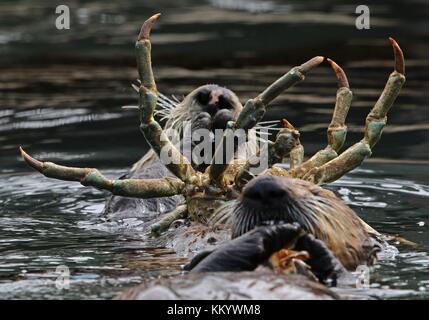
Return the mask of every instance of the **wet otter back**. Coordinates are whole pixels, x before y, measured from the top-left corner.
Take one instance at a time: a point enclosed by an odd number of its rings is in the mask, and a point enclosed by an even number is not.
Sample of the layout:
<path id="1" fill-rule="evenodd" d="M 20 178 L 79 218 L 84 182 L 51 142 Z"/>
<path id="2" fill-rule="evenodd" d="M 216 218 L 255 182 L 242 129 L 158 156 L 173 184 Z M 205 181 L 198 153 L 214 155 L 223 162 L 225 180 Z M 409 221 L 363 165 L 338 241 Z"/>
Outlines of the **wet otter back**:
<path id="1" fill-rule="evenodd" d="M 158 198 L 146 199 L 130 198 L 118 196 L 110 196 L 107 201 L 104 210 L 105 215 L 112 219 L 120 219 L 134 217 L 147 221 L 151 220 L 162 214 L 170 211 L 176 207 L 178 203 L 184 200 L 182 196 L 178 195 L 174 196 Z M 172 174 L 162 163 L 156 154 L 151 149 L 137 162 L 133 166 L 128 173 L 120 177 L 119 179 L 127 179 L 131 178 L 138 179 L 152 179 L 166 177 L 174 177 Z"/>

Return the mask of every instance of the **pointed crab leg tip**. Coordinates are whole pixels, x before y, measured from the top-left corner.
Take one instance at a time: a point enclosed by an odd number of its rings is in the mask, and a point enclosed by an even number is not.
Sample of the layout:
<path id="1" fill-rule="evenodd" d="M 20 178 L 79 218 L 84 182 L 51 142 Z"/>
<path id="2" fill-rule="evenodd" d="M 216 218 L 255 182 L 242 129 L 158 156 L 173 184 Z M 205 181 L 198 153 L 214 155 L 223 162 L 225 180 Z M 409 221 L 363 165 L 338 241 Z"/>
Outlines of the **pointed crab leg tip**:
<path id="1" fill-rule="evenodd" d="M 344 87 L 349 88 L 349 85 L 347 77 L 344 71 L 336 62 L 329 58 L 327 58 L 327 62 L 329 63 L 331 67 L 334 71 L 338 80 L 338 86 L 339 88 Z"/>
<path id="2" fill-rule="evenodd" d="M 147 40 L 149 39 L 151 30 L 153 26 L 156 22 L 161 13 L 158 13 L 152 16 L 144 22 L 142 26 L 138 37 L 138 41 L 143 40 Z"/>
<path id="3" fill-rule="evenodd" d="M 286 119 L 282 119 L 282 124 L 284 128 L 292 129 L 293 130 L 295 129 L 291 123 Z"/>
<path id="4" fill-rule="evenodd" d="M 42 172 L 43 167 L 43 163 L 33 158 L 26 153 L 20 145 L 19 149 L 22 157 L 27 164 L 36 170 L 40 172 Z"/>
<path id="5" fill-rule="evenodd" d="M 405 69 L 404 56 L 402 51 L 396 40 L 391 37 L 389 37 L 389 40 L 393 48 L 395 60 L 395 71 L 396 71 L 404 75 L 405 73 Z"/>
<path id="6" fill-rule="evenodd" d="M 324 60 L 324 57 L 322 56 L 317 56 L 302 64 L 299 68 L 300 71 L 305 74 L 307 72 L 321 64 Z"/>

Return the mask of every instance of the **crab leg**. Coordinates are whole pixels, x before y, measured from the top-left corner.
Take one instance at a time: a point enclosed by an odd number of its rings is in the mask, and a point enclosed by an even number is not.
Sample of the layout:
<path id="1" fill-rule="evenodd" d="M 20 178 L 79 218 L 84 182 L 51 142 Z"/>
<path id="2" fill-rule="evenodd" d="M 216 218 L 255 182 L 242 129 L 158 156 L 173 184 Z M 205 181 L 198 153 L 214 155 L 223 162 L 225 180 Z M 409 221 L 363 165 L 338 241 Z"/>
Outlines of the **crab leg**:
<path id="1" fill-rule="evenodd" d="M 405 81 L 405 75 L 404 59 L 402 51 L 394 39 L 389 38 L 395 55 L 395 70 L 391 73 L 384 89 L 378 100 L 366 118 L 365 135 L 362 140 L 349 148 L 336 158 L 319 167 L 315 167 L 302 178 L 305 180 L 311 181 L 317 184 L 321 184 L 335 181 L 346 173 L 359 166 L 365 158 L 371 155 L 371 150 L 380 138 L 383 128 L 386 124 L 387 118 L 387 114 L 399 93 L 402 86 Z"/>
<path id="2" fill-rule="evenodd" d="M 259 95 L 256 98 L 248 100 L 235 123 L 229 122 L 228 127 L 225 131 L 222 141 L 218 146 L 216 150 L 210 166 L 208 169 L 211 183 L 219 185 L 221 184 L 222 176 L 233 156 L 233 153 L 227 153 L 226 161 L 220 163 L 216 163 L 216 159 L 224 159 L 223 155 L 225 142 L 233 138 L 235 130 L 240 129 L 248 130 L 254 127 L 263 117 L 270 102 L 283 92 L 285 90 L 291 87 L 305 78 L 305 74 L 323 62 L 323 57 L 318 56 L 313 58 L 301 65 L 293 68 L 287 73 L 273 83 Z"/>
<path id="3" fill-rule="evenodd" d="M 107 190 L 116 195 L 128 197 L 143 198 L 150 198 L 171 196 L 182 193 L 185 183 L 178 179 L 169 177 L 158 179 L 134 179 L 110 180 L 100 173 L 97 169 L 91 168 L 81 168 L 61 166 L 51 162 L 42 162 L 35 159 L 30 156 L 20 147 L 21 154 L 26 163 L 47 177 L 68 181 L 77 181 L 86 186 L 91 186 L 101 190 Z"/>
<path id="4" fill-rule="evenodd" d="M 173 222 L 179 219 L 185 218 L 187 214 L 187 206 L 185 205 L 179 205 L 172 211 L 164 215 L 161 220 L 151 225 L 151 233 L 155 235 L 159 235 L 170 227 Z"/>
<path id="5" fill-rule="evenodd" d="M 173 174 L 183 181 L 188 182 L 193 179 L 198 178 L 194 170 L 188 160 L 176 149 L 153 116 L 157 103 L 158 95 L 151 65 L 151 52 L 150 31 L 160 14 L 156 14 L 145 21 L 142 27 L 136 43 L 136 52 L 139 75 L 141 83 L 139 90 L 139 98 L 140 120 L 141 122 L 140 129 L 148 142 L 164 164 Z"/>
<path id="6" fill-rule="evenodd" d="M 290 168 L 294 168 L 298 166 L 303 162 L 304 154 L 304 148 L 301 144 L 299 139 L 300 135 L 299 131 L 294 128 L 292 124 L 285 119 L 283 119 L 283 124 L 285 128 L 289 128 L 289 130 L 293 133 L 294 137 L 295 144 L 291 150 L 290 149 L 289 156 Z"/>
<path id="7" fill-rule="evenodd" d="M 345 124 L 345 120 L 351 104 L 352 98 L 352 92 L 349 88 L 348 80 L 342 68 L 336 64 L 333 60 L 327 59 L 328 63 L 330 64 L 336 75 L 338 82 L 338 88 L 336 96 L 336 102 L 332 119 L 327 131 L 328 144 L 326 148 L 316 153 L 316 154 L 299 166 L 290 171 L 291 176 L 298 178 L 300 178 L 313 168 L 318 167 L 337 157 L 339 151 L 343 145 L 347 134 L 347 127 Z"/>
<path id="8" fill-rule="evenodd" d="M 277 135 L 275 142 L 268 141 L 256 154 L 256 155 L 250 158 L 239 171 L 235 179 L 235 185 L 238 190 L 240 190 L 252 179 L 261 172 L 277 163 L 281 163 L 285 157 L 287 157 L 292 151 L 296 149 L 297 141 L 299 144 L 299 133 L 290 125 L 288 121 L 284 119 L 283 122 L 285 126 Z M 266 164 L 267 165 L 262 167 L 262 164 Z"/>

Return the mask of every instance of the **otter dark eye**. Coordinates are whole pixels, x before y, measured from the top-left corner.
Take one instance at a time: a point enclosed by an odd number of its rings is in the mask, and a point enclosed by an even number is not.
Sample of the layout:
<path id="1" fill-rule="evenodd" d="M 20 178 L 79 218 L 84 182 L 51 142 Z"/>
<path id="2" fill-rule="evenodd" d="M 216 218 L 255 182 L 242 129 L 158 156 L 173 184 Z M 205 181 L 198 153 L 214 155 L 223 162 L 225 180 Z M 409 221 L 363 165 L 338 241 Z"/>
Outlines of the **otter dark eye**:
<path id="1" fill-rule="evenodd" d="M 218 106 L 219 104 L 219 109 L 232 109 L 232 106 L 229 100 L 223 95 L 221 95 L 220 97 L 219 95 L 219 99 Z"/>
<path id="2" fill-rule="evenodd" d="M 203 90 L 198 92 L 197 97 L 196 97 L 198 102 L 203 105 L 207 105 L 210 99 L 210 91 L 206 90 Z"/>

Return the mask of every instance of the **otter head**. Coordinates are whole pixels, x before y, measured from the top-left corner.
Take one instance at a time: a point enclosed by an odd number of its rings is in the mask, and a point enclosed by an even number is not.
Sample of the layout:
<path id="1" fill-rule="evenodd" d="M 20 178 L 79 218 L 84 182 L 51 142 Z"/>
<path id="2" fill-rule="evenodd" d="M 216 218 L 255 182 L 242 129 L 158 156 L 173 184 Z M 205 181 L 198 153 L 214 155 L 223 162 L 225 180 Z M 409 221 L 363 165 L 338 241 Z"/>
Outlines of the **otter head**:
<path id="1" fill-rule="evenodd" d="M 206 122 L 202 123 L 197 123 L 193 124 L 195 127 L 200 128 L 221 129 L 225 129 L 228 121 L 236 120 L 243 107 L 235 93 L 228 89 L 214 84 L 210 84 L 199 87 L 186 96 L 183 103 L 188 104 L 192 115 L 192 119 L 198 119 Z"/>
<path id="2" fill-rule="evenodd" d="M 300 218 L 294 213 L 298 208 L 297 200 L 294 194 L 292 187 L 291 179 L 286 179 L 274 176 L 261 176 L 250 181 L 244 189 L 234 210 L 233 217 L 233 228 L 232 237 L 235 238 L 247 232 L 260 225 L 286 223 L 291 223 Z"/>
<path id="3" fill-rule="evenodd" d="M 375 254 L 379 249 L 379 244 L 374 241 L 366 230 L 365 223 L 357 216 L 355 212 L 333 193 L 314 184 L 299 179 L 271 176 L 261 176 L 250 181 L 244 189 L 233 210 L 232 225 L 232 238 L 237 237 L 260 225 L 287 223 L 297 223 L 307 232 L 313 234 L 316 238 L 325 242 L 328 247 L 337 257 L 347 269 L 355 269 L 359 264 L 370 263 L 374 261 Z"/>
<path id="4" fill-rule="evenodd" d="M 209 84 L 197 88 L 188 94 L 180 104 L 172 111 L 168 121 L 165 127 L 172 127 L 175 129 L 181 130 L 180 126 L 187 121 L 191 121 L 192 130 L 201 129 L 207 129 L 211 130 L 220 129 L 225 129 L 228 121 L 236 120 L 243 107 L 235 93 L 228 89 L 214 84 Z"/>
<path id="5" fill-rule="evenodd" d="M 187 141 L 190 137 L 192 141 L 191 147 L 193 151 L 196 145 L 200 145 L 200 149 L 204 151 L 211 149 L 211 153 L 203 153 L 196 163 L 194 158 L 190 160 L 195 169 L 202 171 L 206 169 L 216 148 L 215 134 L 215 130 L 225 130 L 228 122 L 236 120 L 243 107 L 235 93 L 223 87 L 214 84 L 210 84 L 199 87 L 188 94 L 179 105 L 172 110 L 168 117 L 166 128 L 170 128 L 174 130 L 182 140 Z M 190 124 L 189 130 L 183 129 Z M 182 154 L 188 154 L 186 151 Z"/>

